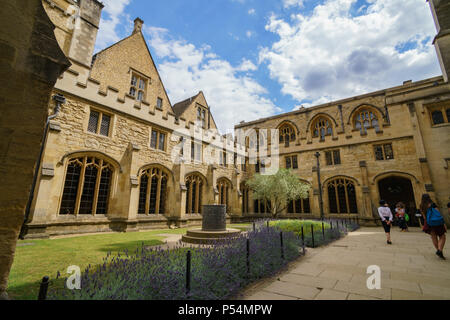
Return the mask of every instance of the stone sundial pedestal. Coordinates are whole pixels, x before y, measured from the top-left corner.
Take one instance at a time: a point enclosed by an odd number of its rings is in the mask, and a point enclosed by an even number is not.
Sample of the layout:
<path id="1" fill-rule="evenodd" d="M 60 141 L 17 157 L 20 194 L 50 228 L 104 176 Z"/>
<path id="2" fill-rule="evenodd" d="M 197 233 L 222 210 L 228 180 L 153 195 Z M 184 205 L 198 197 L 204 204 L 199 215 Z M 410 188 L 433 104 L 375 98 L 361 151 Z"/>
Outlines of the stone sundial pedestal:
<path id="1" fill-rule="evenodd" d="M 226 205 L 203 205 L 202 218 L 202 228 L 199 228 L 188 230 L 186 235 L 182 235 L 182 241 L 185 242 L 195 244 L 212 244 L 218 241 L 236 237 L 242 232 L 237 229 L 226 228 Z"/>

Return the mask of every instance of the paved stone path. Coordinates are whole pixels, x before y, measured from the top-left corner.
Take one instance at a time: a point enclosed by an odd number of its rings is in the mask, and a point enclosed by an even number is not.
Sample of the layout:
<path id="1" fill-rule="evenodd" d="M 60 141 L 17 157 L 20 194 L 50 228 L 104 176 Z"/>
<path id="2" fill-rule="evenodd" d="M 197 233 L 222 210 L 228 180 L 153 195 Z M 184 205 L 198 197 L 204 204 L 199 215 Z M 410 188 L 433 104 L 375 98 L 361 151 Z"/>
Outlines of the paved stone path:
<path id="1" fill-rule="evenodd" d="M 362 228 L 355 232 L 349 233 L 348 236 L 331 244 L 326 247 L 309 250 L 306 256 L 291 264 L 288 270 L 277 277 L 260 282 L 247 289 L 242 295 L 240 299 L 253 300 L 295 300 L 299 299 L 354 300 L 382 299 L 387 300 L 440 299 L 450 300 L 450 241 L 443 251 L 448 260 L 442 261 L 436 255 L 430 237 L 422 232 L 417 228 L 411 228 L 409 233 L 404 233 L 395 228 L 392 233 L 393 245 L 387 246 L 384 232 L 381 228 Z M 369 265 L 378 265 L 381 269 L 381 290 L 368 290 L 366 283 L 368 278 L 367 269 Z"/>

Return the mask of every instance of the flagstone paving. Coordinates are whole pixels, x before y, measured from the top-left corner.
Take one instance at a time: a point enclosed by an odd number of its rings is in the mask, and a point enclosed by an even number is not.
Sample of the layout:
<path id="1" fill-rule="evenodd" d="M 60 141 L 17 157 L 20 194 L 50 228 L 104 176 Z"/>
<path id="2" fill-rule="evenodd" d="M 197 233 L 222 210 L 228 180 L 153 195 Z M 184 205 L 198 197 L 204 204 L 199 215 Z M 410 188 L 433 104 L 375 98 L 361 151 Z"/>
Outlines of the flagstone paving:
<path id="1" fill-rule="evenodd" d="M 392 237 L 393 245 L 387 245 L 384 232 L 381 228 L 362 228 L 357 231 L 350 233 L 344 238 L 322 248 L 309 249 L 306 256 L 291 264 L 286 272 L 271 279 L 265 280 L 252 286 L 242 293 L 240 299 L 251 300 L 290 300 L 294 299 L 321 300 L 370 300 L 374 299 L 393 300 L 450 300 L 450 242 L 444 250 L 444 255 L 449 259 L 445 261 L 439 259 L 436 255 L 430 237 L 417 228 L 411 228 L 409 233 L 400 232 L 397 228 L 393 228 Z M 381 289 L 368 289 L 366 284 L 368 277 L 372 274 L 367 274 L 367 268 L 372 265 L 378 265 L 381 270 Z"/>

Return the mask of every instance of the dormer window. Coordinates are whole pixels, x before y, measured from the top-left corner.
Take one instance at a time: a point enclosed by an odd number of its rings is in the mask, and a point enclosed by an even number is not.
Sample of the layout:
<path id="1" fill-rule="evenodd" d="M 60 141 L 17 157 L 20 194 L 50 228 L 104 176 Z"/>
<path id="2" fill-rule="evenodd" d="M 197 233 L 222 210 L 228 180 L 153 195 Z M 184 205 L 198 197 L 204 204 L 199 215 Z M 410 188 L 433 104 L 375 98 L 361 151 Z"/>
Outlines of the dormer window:
<path id="1" fill-rule="evenodd" d="M 157 109 L 161 109 L 160 110 L 162 109 L 163 101 L 162 99 L 158 97 L 157 100 L 157 106 L 156 104 Z"/>
<path id="2" fill-rule="evenodd" d="M 200 121 L 203 128 L 206 128 L 206 111 L 205 109 L 201 107 L 197 107 L 197 120 L 199 123 Z"/>
<path id="3" fill-rule="evenodd" d="M 142 101 L 145 100 L 145 96 L 147 84 L 147 80 L 145 78 L 141 77 L 136 74 L 133 73 L 132 75 L 129 94 L 133 97 L 138 101 Z"/>

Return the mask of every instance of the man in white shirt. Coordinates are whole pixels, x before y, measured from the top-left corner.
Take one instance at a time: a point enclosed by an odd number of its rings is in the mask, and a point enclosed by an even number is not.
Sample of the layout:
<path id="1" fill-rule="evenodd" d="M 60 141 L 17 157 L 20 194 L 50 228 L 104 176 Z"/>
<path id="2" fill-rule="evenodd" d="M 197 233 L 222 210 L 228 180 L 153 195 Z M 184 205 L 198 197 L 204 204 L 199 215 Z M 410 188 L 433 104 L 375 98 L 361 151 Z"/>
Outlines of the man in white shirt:
<path id="1" fill-rule="evenodd" d="M 378 212 L 380 217 L 382 221 L 383 227 L 385 231 L 387 238 L 387 244 L 392 244 L 390 234 L 391 225 L 393 220 L 393 215 L 389 207 L 387 202 L 385 200 L 381 200 L 380 203 L 380 207 L 378 208 Z"/>

